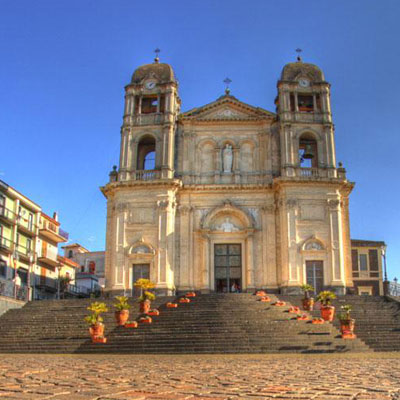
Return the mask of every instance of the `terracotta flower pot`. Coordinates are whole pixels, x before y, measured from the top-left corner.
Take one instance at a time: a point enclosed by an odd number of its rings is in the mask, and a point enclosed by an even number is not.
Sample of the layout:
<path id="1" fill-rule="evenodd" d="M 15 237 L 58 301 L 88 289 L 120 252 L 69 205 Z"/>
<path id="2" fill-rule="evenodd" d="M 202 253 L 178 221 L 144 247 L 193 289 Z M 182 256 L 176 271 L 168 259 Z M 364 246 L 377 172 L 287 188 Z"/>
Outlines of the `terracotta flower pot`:
<path id="1" fill-rule="evenodd" d="M 194 292 L 189 292 L 184 296 L 189 297 L 196 297 L 196 293 Z"/>
<path id="2" fill-rule="evenodd" d="M 150 300 L 146 300 L 144 301 L 139 303 L 139 310 L 142 314 L 143 313 L 147 314 L 150 310 L 151 303 Z"/>
<path id="3" fill-rule="evenodd" d="M 167 308 L 177 308 L 178 306 L 178 304 L 176 303 L 170 303 L 170 302 L 166 304 Z"/>
<path id="4" fill-rule="evenodd" d="M 155 309 L 154 310 L 150 310 L 147 314 L 150 316 L 158 316 L 160 315 L 159 310 Z"/>
<path id="5" fill-rule="evenodd" d="M 181 303 L 189 303 L 190 301 L 190 299 L 188 298 L 182 298 L 178 301 Z"/>
<path id="6" fill-rule="evenodd" d="M 302 305 L 304 310 L 308 311 L 312 311 L 314 306 L 314 299 L 312 298 L 303 298 L 302 301 Z"/>
<path id="7" fill-rule="evenodd" d="M 332 322 L 334 317 L 335 311 L 335 307 L 333 306 L 321 306 L 321 317 L 326 321 Z"/>
<path id="8" fill-rule="evenodd" d="M 355 323 L 355 319 L 349 319 L 347 320 L 341 320 L 340 323 L 340 329 L 342 334 L 353 334 L 354 332 Z"/>
<path id="9" fill-rule="evenodd" d="M 124 327 L 127 328 L 136 328 L 138 327 L 138 323 L 136 321 L 133 321 L 125 323 Z"/>
<path id="10" fill-rule="evenodd" d="M 118 325 L 122 326 L 125 325 L 125 324 L 129 317 L 129 310 L 122 310 L 120 311 L 116 311 L 115 314 L 116 320 Z"/>
<path id="11" fill-rule="evenodd" d="M 96 323 L 98 324 L 92 325 L 89 328 L 89 332 L 91 336 L 93 343 L 94 341 L 94 339 L 104 337 L 104 324 L 100 323 Z"/>

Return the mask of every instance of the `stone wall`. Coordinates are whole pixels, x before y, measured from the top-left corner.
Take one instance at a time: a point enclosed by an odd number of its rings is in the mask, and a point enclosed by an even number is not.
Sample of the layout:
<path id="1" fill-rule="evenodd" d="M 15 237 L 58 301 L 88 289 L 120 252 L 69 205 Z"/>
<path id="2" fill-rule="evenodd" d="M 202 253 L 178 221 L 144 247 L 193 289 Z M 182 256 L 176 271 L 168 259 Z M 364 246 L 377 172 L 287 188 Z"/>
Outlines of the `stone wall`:
<path id="1" fill-rule="evenodd" d="M 10 309 L 18 308 L 22 308 L 26 303 L 22 301 L 2 296 L 0 296 L 0 316 Z"/>

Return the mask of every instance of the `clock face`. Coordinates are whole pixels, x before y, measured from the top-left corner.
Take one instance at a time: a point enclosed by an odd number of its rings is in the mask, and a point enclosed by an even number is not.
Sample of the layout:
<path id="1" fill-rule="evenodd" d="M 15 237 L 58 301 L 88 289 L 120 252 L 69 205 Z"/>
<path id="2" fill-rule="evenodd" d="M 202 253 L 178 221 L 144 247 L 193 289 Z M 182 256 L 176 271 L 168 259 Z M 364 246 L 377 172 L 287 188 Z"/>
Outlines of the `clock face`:
<path id="1" fill-rule="evenodd" d="M 156 82 L 152 81 L 147 81 L 145 84 L 146 89 L 152 89 L 156 86 Z"/>
<path id="2" fill-rule="evenodd" d="M 309 87 L 310 83 L 308 79 L 302 78 L 299 81 L 299 85 L 303 87 Z"/>

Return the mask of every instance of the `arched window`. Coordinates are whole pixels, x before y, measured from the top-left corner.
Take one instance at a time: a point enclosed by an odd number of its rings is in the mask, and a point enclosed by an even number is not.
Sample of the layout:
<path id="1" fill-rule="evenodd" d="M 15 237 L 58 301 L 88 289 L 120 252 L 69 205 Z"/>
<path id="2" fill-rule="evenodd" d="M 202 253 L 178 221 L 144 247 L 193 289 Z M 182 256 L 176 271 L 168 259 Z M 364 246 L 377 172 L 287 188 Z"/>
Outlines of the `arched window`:
<path id="1" fill-rule="evenodd" d="M 299 142 L 299 155 L 300 167 L 305 168 L 318 168 L 318 161 L 317 142 L 314 137 L 314 136 L 308 133 L 305 133 L 300 137 Z"/>
<path id="2" fill-rule="evenodd" d="M 70 250 L 68 252 L 68 258 L 71 258 L 69 259 L 73 258 L 73 252 L 74 251 Z"/>
<path id="3" fill-rule="evenodd" d="M 144 170 L 154 170 L 155 168 L 155 151 L 151 151 L 147 153 L 144 160 Z"/>
<path id="4" fill-rule="evenodd" d="M 155 169 L 155 164 L 156 156 L 155 149 L 156 145 L 155 140 L 152 136 L 146 134 L 140 141 L 138 145 L 137 158 L 137 170 L 151 170 Z"/>

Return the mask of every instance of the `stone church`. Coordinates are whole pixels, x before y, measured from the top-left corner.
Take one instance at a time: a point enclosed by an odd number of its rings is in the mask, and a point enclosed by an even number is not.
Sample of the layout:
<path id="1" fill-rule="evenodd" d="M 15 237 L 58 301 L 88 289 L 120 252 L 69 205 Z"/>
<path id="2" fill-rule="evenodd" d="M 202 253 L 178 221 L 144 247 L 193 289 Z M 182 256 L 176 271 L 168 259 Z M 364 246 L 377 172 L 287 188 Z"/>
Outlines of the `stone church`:
<path id="1" fill-rule="evenodd" d="M 106 290 L 136 294 L 132 284 L 140 277 L 151 278 L 160 294 L 170 294 L 176 291 L 228 292 L 238 288 L 243 292 L 262 288 L 278 293 L 297 293 L 301 284 L 310 283 L 318 290 L 328 288 L 341 294 L 353 288 L 348 203 L 354 184 L 346 179 L 345 170 L 336 161 L 334 126 L 332 120 L 330 101 L 330 86 L 319 67 L 300 60 L 285 65 L 277 84 L 276 111 L 272 112 L 244 103 L 226 91 L 224 95 L 208 104 L 182 113 L 177 81 L 172 67 L 156 58 L 154 63 L 138 67 L 126 88 L 119 165 L 110 174 L 110 182 L 101 189 L 107 199 L 106 270 Z"/>

